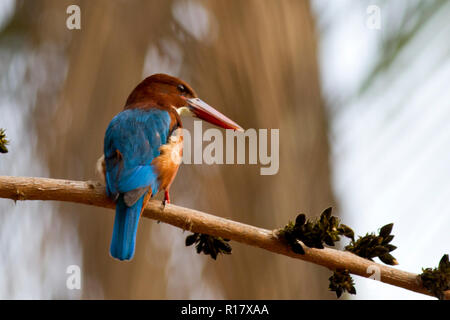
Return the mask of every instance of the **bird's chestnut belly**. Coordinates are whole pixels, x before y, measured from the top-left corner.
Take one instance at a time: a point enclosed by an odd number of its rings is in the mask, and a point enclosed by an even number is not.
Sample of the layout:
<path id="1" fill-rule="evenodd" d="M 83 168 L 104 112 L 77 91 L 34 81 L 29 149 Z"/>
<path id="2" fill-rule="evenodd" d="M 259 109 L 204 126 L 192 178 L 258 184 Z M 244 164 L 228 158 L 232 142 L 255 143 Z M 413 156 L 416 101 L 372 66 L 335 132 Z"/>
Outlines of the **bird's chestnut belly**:
<path id="1" fill-rule="evenodd" d="M 181 129 L 177 129 L 170 137 L 168 143 L 160 147 L 160 155 L 153 160 L 152 164 L 158 174 L 159 190 L 168 190 L 177 173 L 180 163 L 181 165 L 183 150 L 183 140 L 182 133 Z"/>

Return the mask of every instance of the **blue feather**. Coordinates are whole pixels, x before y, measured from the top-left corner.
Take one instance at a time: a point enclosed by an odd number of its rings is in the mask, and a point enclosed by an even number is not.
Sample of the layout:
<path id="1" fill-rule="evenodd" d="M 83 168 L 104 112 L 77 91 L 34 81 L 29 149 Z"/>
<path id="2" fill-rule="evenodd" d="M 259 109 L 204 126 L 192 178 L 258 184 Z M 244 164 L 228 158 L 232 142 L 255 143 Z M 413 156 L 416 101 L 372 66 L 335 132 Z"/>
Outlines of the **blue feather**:
<path id="1" fill-rule="evenodd" d="M 166 144 L 170 125 L 170 117 L 167 111 L 156 109 L 147 110 L 135 109 L 128 109 L 115 116 L 109 125 L 105 135 L 104 150 L 106 166 L 106 179 L 108 195 L 114 199 L 118 193 L 122 193 L 146 186 L 151 186 L 154 195 L 158 190 L 157 174 L 151 164 L 152 160 L 160 154 L 159 149 L 161 145 Z M 118 160 L 116 150 L 120 152 L 123 158 Z"/>
<path id="2" fill-rule="evenodd" d="M 112 237 L 110 248 L 110 253 L 112 257 L 121 260 L 131 260 L 134 255 L 135 249 L 136 234 L 142 206 L 145 195 L 142 196 L 133 206 L 129 207 L 124 203 L 123 195 L 120 195 L 116 205 L 116 212 Z"/>
<path id="3" fill-rule="evenodd" d="M 110 251 L 112 256 L 121 260 L 131 259 L 134 253 L 136 233 L 140 214 L 143 204 L 143 200 L 146 193 L 129 208 L 124 200 L 124 194 L 136 189 L 148 187 L 154 196 L 159 191 L 158 174 L 151 164 L 152 160 L 160 154 L 159 147 L 167 142 L 171 119 L 167 111 L 158 109 L 127 109 L 115 116 L 110 123 L 106 131 L 104 143 L 104 150 L 106 169 L 106 187 L 108 196 L 117 200 L 116 207 L 116 213 Z"/>

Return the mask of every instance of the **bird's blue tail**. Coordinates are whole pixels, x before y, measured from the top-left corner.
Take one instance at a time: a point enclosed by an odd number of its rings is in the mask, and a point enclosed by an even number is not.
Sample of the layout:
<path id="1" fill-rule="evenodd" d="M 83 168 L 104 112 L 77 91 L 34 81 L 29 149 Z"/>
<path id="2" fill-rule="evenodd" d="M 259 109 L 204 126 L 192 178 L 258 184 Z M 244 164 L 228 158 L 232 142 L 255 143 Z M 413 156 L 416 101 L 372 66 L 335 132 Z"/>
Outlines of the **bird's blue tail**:
<path id="1" fill-rule="evenodd" d="M 125 204 L 124 197 L 122 193 L 117 200 L 116 205 L 116 211 L 113 231 L 110 249 L 110 253 L 112 257 L 121 260 L 131 260 L 134 254 L 137 229 L 141 211 L 145 194 L 133 205 L 129 207 Z"/>

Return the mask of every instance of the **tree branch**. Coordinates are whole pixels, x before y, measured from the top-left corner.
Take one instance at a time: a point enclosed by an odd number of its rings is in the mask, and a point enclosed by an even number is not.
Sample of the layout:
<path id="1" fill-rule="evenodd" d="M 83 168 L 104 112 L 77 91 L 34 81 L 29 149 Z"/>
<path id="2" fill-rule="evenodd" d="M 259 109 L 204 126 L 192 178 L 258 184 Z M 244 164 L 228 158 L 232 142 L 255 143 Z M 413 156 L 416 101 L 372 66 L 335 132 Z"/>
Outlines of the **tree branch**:
<path id="1" fill-rule="evenodd" d="M 160 200 L 151 200 L 142 214 L 147 218 L 161 221 L 192 232 L 202 233 L 233 240 L 242 243 L 294 258 L 299 259 L 323 266 L 333 271 L 339 269 L 347 269 L 350 273 L 364 277 L 371 277 L 375 270 L 379 271 L 381 281 L 395 286 L 427 295 L 431 295 L 422 285 L 418 275 L 373 262 L 348 252 L 328 248 L 316 249 L 304 246 L 305 255 L 294 254 L 288 247 L 277 235 L 277 230 L 268 230 L 237 222 L 194 210 L 169 204 L 163 208 Z M 15 200 L 52 200 L 79 203 L 114 209 L 115 205 L 106 195 L 104 185 L 99 182 L 85 181 L 75 181 L 41 178 L 0 176 L 0 197 Z"/>

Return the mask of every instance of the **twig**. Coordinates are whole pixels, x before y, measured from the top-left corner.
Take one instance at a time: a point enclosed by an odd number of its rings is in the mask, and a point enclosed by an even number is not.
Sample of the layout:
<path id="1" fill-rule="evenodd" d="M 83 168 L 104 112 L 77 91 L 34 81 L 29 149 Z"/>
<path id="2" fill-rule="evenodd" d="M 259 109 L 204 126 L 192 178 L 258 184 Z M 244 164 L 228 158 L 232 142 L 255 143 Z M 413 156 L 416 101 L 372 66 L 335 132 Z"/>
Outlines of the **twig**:
<path id="1" fill-rule="evenodd" d="M 257 247 L 276 253 L 303 260 L 335 270 L 347 269 L 350 273 L 364 277 L 371 277 L 374 273 L 374 269 L 380 275 L 380 281 L 399 287 L 427 295 L 431 295 L 421 284 L 420 278 L 416 274 L 400 270 L 364 259 L 348 252 L 328 248 L 320 249 L 309 248 L 304 246 L 305 255 L 295 254 L 277 235 L 277 230 L 268 230 L 237 222 L 194 210 L 169 204 L 163 208 L 160 201 L 151 200 L 142 214 L 147 218 L 161 221 L 192 232 L 201 233 L 233 240 L 238 242 Z M 15 200 L 52 200 L 79 203 L 114 209 L 115 205 L 105 194 L 105 186 L 99 182 L 85 181 L 73 181 L 43 178 L 21 177 L 0 176 L 0 197 Z"/>

